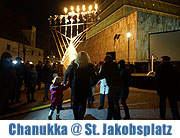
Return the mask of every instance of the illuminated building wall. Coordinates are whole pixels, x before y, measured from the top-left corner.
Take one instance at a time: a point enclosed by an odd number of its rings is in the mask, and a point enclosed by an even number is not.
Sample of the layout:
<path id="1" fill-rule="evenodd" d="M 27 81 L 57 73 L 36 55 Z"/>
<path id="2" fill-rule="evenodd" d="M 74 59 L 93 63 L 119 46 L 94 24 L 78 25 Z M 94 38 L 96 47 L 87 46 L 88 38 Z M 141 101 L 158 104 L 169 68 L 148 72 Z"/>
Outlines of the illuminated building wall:
<path id="1" fill-rule="evenodd" d="M 131 32 L 132 34 L 130 41 L 130 62 L 146 62 L 149 57 L 148 38 L 150 32 L 160 32 L 171 31 L 180 29 L 180 6 L 159 1 L 155 0 L 109 0 L 104 2 L 105 3 L 100 6 L 101 11 L 99 15 L 101 19 L 97 21 L 95 27 L 88 32 L 87 36 L 87 40 L 78 47 L 78 51 L 84 50 L 88 52 L 91 58 L 92 62 L 97 62 L 103 59 L 106 53 L 110 51 L 114 51 L 114 38 L 115 34 L 121 34 L 120 38 L 116 42 L 116 55 L 117 60 L 124 59 L 127 61 L 127 57 L 128 49 L 127 51 L 128 40 L 126 36 L 127 32 Z M 103 3 L 102 0 L 99 3 Z"/>

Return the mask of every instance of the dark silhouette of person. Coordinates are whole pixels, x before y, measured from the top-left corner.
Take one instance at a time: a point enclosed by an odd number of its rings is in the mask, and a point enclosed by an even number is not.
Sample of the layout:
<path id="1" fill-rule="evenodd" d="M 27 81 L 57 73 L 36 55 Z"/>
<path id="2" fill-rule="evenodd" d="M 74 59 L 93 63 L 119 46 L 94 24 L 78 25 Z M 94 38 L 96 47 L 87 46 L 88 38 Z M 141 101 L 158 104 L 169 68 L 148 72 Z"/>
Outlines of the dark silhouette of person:
<path id="1" fill-rule="evenodd" d="M 178 109 L 177 105 L 177 101 L 176 96 L 178 92 L 177 90 L 178 78 L 178 72 L 176 68 L 170 62 L 170 57 L 166 56 L 163 56 L 162 59 L 160 66 L 159 66 L 156 74 L 157 88 L 157 92 L 160 98 L 160 104 L 159 102 L 160 110 L 160 117 L 161 119 L 165 119 L 166 111 L 166 101 L 167 97 L 170 105 L 171 112 L 174 120 L 179 120 L 180 118 Z"/>
<path id="2" fill-rule="evenodd" d="M 43 68 L 42 61 L 38 61 L 38 63 L 35 67 L 37 72 L 37 80 L 38 90 L 42 89 L 41 88 L 41 85 L 43 72 Z"/>
<path id="3" fill-rule="evenodd" d="M 121 97 L 120 95 L 121 103 L 123 106 L 125 113 L 125 118 L 123 119 L 130 119 L 130 116 L 128 107 L 126 103 L 126 99 L 128 98 L 129 92 L 129 84 L 130 76 L 130 72 L 128 68 L 126 68 L 125 63 L 125 61 L 124 60 L 120 60 L 118 63 L 120 66 L 120 76 L 122 80 L 122 85 L 121 83 L 122 88 Z"/>
<path id="4" fill-rule="evenodd" d="M 23 82 L 25 79 L 26 72 L 26 68 L 24 64 L 22 62 L 21 64 L 22 58 L 18 57 L 16 58 L 17 64 L 15 64 L 15 67 L 17 79 L 17 88 L 16 99 L 16 103 L 21 103 L 20 99 L 21 95 L 21 89 Z"/>
<path id="5" fill-rule="evenodd" d="M 50 90 L 50 86 L 52 82 L 53 78 L 53 72 L 52 68 L 51 63 L 50 61 L 47 61 L 43 69 L 43 81 L 45 84 L 45 94 L 43 100 L 43 102 L 47 102 L 45 101 L 50 100 L 48 96 L 48 94 Z"/>
<path id="6" fill-rule="evenodd" d="M 32 102 L 36 102 L 35 97 L 34 99 L 35 88 L 37 81 L 37 73 L 35 68 L 33 64 L 31 64 L 30 67 L 30 69 L 27 73 L 27 82 L 28 80 L 27 87 L 27 100 L 29 103 Z"/>
<path id="7" fill-rule="evenodd" d="M 86 105 L 88 97 L 92 92 L 92 85 L 95 85 L 97 82 L 97 77 L 94 70 L 93 66 L 90 62 L 90 59 L 87 53 L 83 51 L 81 53 L 80 51 L 76 57 L 74 67 L 71 68 L 74 69 L 69 71 L 72 73 L 73 73 L 73 77 L 71 78 L 70 82 L 72 82 L 72 89 L 73 109 L 74 119 L 77 120 L 82 120 L 84 117 L 86 110 Z M 92 84 L 91 80 L 94 80 L 94 83 Z"/>
<path id="8" fill-rule="evenodd" d="M 109 86 L 108 101 L 108 109 L 107 120 L 111 120 L 112 118 L 112 117 L 116 120 L 122 119 L 121 118 L 120 111 L 120 107 L 118 102 L 120 97 L 121 91 L 121 80 L 119 71 L 117 63 L 113 61 L 112 57 L 109 55 L 107 55 L 104 60 L 104 65 L 103 65 L 99 75 L 99 79 L 103 79 L 106 78 L 107 84 Z"/>
<path id="9" fill-rule="evenodd" d="M 6 52 L 5 52 L 1 55 L 0 66 L 0 114 L 4 112 L 9 111 L 9 101 L 14 91 L 14 89 L 16 86 L 16 72 L 12 65 L 12 57 L 10 53 Z"/>

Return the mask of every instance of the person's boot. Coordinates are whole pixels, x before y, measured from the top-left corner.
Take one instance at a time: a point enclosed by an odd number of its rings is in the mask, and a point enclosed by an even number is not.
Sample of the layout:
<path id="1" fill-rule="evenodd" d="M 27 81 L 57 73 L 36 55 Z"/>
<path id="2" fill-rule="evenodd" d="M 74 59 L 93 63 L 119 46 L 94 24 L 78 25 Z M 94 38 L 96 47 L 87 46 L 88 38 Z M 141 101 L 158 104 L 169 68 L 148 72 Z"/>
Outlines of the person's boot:
<path id="1" fill-rule="evenodd" d="M 52 120 L 53 110 L 51 110 L 49 111 L 48 120 Z"/>
<path id="2" fill-rule="evenodd" d="M 56 116 L 56 120 L 61 120 L 60 117 L 60 115 L 58 113 Z"/>
<path id="3" fill-rule="evenodd" d="M 125 115 L 125 119 L 124 117 L 125 120 L 130 120 L 130 115 Z"/>

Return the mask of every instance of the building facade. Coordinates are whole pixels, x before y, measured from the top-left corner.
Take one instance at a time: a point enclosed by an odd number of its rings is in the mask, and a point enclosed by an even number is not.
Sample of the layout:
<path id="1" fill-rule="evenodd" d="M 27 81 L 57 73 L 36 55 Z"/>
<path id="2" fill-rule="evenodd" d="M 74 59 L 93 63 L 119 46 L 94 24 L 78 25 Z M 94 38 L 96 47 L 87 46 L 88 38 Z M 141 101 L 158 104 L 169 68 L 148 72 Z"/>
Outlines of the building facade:
<path id="1" fill-rule="evenodd" d="M 41 49 L 33 47 L 30 45 L 28 45 L 14 41 L 2 38 L 0 38 L 0 54 L 1 56 L 3 52 L 9 52 L 12 56 L 14 60 L 17 57 L 21 57 L 23 60 L 25 62 L 30 61 L 28 62 L 33 62 L 33 64 L 37 64 L 39 60 L 40 61 L 44 62 L 43 61 L 43 52 L 45 52 Z"/>
<path id="2" fill-rule="evenodd" d="M 129 59 L 130 63 L 141 62 L 147 62 L 150 57 L 149 44 L 149 33 L 162 32 L 180 30 L 180 2 L 175 0 L 141 0 L 99 0 L 95 1 L 100 5 L 100 12 L 96 20 L 95 26 L 87 33 L 87 40 L 80 45 L 77 50 L 80 51 L 82 50 L 87 51 L 91 58 L 92 62 L 97 62 L 103 60 L 103 59 L 107 52 L 116 51 L 116 60 L 124 59 L 124 60 L 128 61 L 128 51 L 129 53 Z M 131 36 L 129 39 L 129 49 L 128 46 L 128 39 L 126 35 L 129 31 L 131 34 Z M 119 39 L 115 41 L 113 37 L 117 34 L 121 34 L 120 35 Z M 97 20 L 99 18 L 100 16 L 100 20 Z"/>
<path id="3" fill-rule="evenodd" d="M 1 7 L 0 8 L 0 50 L 0 54 L 1 56 L 3 52 L 10 52 L 14 60 L 17 57 L 21 57 L 25 63 L 26 61 L 32 62 L 35 64 L 39 63 L 37 62 L 39 61 L 43 61 L 43 59 L 44 51 L 41 49 L 40 48 L 36 48 L 36 27 L 31 25 L 25 21 L 20 17 L 16 15 L 10 11 Z"/>

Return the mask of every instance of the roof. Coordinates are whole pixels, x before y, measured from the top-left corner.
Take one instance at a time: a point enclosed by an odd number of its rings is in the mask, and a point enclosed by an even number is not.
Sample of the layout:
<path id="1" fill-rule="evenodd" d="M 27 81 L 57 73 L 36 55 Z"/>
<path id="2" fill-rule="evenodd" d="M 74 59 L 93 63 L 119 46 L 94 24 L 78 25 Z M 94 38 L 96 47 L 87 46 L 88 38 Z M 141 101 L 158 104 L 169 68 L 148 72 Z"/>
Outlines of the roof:
<path id="1" fill-rule="evenodd" d="M 29 41 L 27 39 L 22 31 L 22 29 L 28 29 L 32 26 L 30 24 L 26 22 L 23 18 L 10 11 L 9 10 L 2 7 L 0 7 L 0 37 L 3 38 L 14 41 L 22 43 L 27 45 L 31 45 Z"/>

